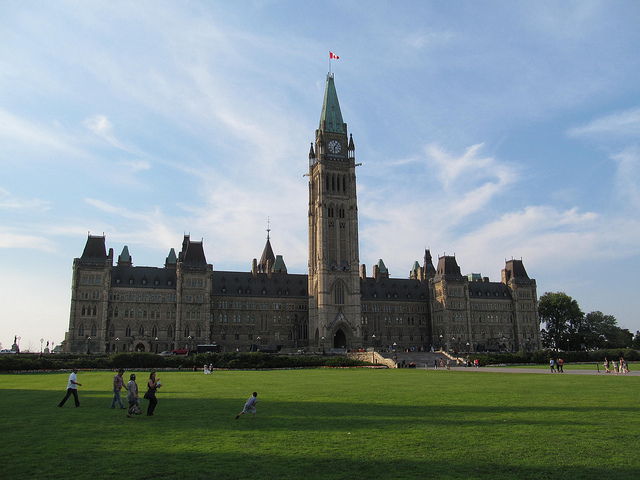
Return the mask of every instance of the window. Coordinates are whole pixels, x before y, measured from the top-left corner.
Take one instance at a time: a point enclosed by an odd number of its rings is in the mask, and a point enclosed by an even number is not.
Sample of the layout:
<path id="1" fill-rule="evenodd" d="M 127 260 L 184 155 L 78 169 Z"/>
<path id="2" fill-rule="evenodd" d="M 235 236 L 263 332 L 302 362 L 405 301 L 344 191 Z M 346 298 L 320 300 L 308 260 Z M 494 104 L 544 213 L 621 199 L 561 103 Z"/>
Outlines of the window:
<path id="1" fill-rule="evenodd" d="M 174 334 L 173 328 L 170 324 L 167 329 L 167 335 L 169 338 L 173 338 Z"/>
<path id="2" fill-rule="evenodd" d="M 78 327 L 78 336 L 84 336 L 84 325 L 82 322 Z"/>
<path id="3" fill-rule="evenodd" d="M 156 325 L 155 324 L 152 328 L 152 329 L 151 333 L 152 337 L 157 337 L 158 330 Z"/>
<path id="4" fill-rule="evenodd" d="M 125 330 L 125 336 L 130 337 L 131 335 L 131 328 L 128 324 Z"/>
<path id="5" fill-rule="evenodd" d="M 144 336 L 144 331 L 145 333 L 144 326 L 142 325 L 140 325 L 138 332 L 140 336 Z"/>
<path id="6" fill-rule="evenodd" d="M 335 304 L 341 305 L 344 304 L 344 287 L 343 282 L 339 281 L 335 283 L 334 290 L 334 300 Z"/>

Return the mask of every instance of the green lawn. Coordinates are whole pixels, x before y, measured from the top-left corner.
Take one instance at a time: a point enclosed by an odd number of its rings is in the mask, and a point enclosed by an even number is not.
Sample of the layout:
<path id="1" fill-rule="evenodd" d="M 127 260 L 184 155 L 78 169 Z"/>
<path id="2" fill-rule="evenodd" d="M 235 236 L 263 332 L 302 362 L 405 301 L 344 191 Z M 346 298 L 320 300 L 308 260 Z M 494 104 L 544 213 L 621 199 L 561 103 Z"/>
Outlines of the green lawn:
<path id="1" fill-rule="evenodd" d="M 63 409 L 55 407 L 65 390 L 67 374 L 0 375 L 0 423 L 4 439 L 1 464 L 2 478 L 248 479 L 504 479 L 640 479 L 640 459 L 636 454 L 640 434 L 639 377 L 509 374 L 421 370 L 318 369 L 279 371 L 219 371 L 210 376 L 189 372 L 160 373 L 163 384 L 155 417 L 126 418 L 122 410 L 109 410 L 111 372 L 79 373 L 81 408 L 75 409 L 71 398 Z M 258 418 L 233 418 L 253 390 L 259 391 Z M 139 373 L 139 384 L 144 384 L 147 375 Z"/>

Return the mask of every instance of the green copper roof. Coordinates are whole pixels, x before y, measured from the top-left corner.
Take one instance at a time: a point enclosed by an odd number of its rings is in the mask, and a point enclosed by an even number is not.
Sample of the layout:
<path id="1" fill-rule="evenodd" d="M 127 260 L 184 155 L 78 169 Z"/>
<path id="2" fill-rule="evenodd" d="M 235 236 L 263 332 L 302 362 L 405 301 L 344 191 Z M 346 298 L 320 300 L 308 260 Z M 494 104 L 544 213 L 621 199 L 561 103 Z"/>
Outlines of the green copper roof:
<path id="1" fill-rule="evenodd" d="M 131 262 L 131 257 L 128 248 L 129 247 L 125 245 L 123 249 L 121 254 L 119 255 L 118 260 L 120 262 Z"/>
<path id="2" fill-rule="evenodd" d="M 412 271 L 417 271 L 420 267 L 419 262 L 417 261 L 415 261 L 412 268 Z"/>
<path id="3" fill-rule="evenodd" d="M 346 134 L 346 127 L 343 120 L 335 87 L 333 75 L 328 73 L 327 77 L 323 104 L 320 121 L 320 130 L 324 130 L 325 132 L 340 133 Z"/>
<path id="4" fill-rule="evenodd" d="M 169 253 L 166 259 L 166 264 L 175 264 L 177 263 L 177 259 L 174 248 L 171 248 Z"/>
<path id="5" fill-rule="evenodd" d="M 382 259 L 379 259 L 377 264 L 380 273 L 388 273 L 387 267 L 385 265 Z"/>

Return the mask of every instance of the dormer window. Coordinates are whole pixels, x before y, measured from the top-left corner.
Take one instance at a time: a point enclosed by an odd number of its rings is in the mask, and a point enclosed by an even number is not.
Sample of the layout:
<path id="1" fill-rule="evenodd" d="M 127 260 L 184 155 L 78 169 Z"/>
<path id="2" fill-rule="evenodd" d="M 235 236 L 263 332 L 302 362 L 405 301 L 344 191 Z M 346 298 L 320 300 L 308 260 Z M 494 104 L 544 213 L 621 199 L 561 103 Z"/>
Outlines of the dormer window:
<path id="1" fill-rule="evenodd" d="M 134 280 L 135 279 L 131 278 L 129 280 L 129 285 L 133 285 L 134 284 Z"/>

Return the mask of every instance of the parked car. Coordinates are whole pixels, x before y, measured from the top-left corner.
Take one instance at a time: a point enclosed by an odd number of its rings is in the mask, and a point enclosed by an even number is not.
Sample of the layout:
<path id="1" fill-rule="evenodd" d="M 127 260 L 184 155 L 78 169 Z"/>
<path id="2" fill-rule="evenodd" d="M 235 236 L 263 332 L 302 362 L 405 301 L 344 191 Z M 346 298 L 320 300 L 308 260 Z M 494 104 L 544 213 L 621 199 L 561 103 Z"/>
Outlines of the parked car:
<path id="1" fill-rule="evenodd" d="M 17 352 L 13 350 L 6 349 L 2 349 L 1 351 L 0 349 L 0 354 L 16 354 Z"/>
<path id="2" fill-rule="evenodd" d="M 169 351 L 163 351 L 158 354 L 161 356 L 172 356 L 173 354 L 173 352 Z"/>

